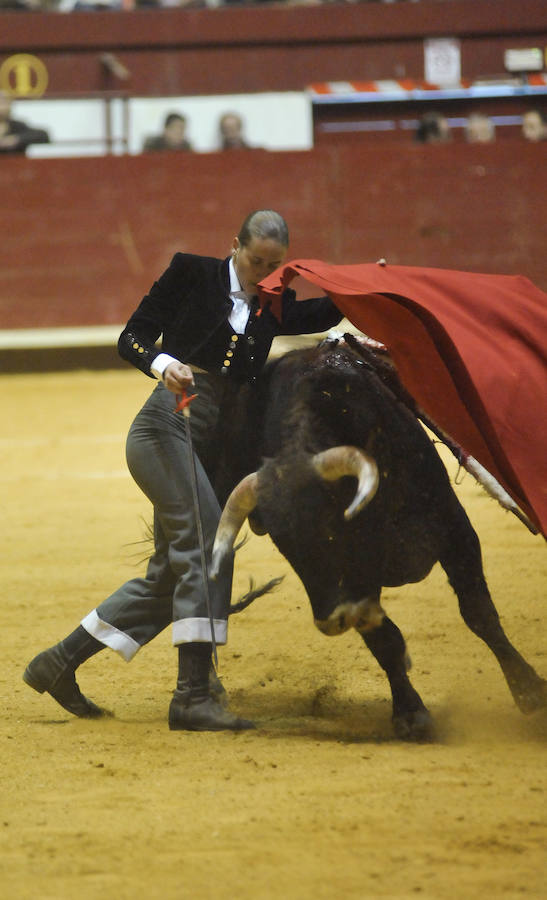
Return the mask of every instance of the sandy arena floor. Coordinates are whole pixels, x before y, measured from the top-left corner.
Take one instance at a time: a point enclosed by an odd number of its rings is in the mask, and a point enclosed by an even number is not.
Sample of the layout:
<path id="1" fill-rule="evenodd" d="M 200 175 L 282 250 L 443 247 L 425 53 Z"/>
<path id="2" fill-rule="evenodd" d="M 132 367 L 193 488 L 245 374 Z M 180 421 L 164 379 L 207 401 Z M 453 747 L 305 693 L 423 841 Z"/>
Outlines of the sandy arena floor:
<path id="1" fill-rule="evenodd" d="M 170 733 L 165 718 L 176 675 L 176 655 L 167 630 L 129 665 L 107 650 L 79 671 L 83 691 L 116 714 L 110 720 L 82 721 L 65 714 L 48 695 L 40 696 L 22 683 L 21 674 L 31 656 L 65 635 L 91 609 L 123 581 L 142 572 L 149 507 L 125 471 L 125 430 L 153 383 L 130 369 L 118 372 L 5 376 L 0 381 L 3 413 L 0 476 L 4 504 L 2 554 L 3 603 L 0 614 L 2 727 L 1 895 L 6 900 L 130 900 L 273 900 L 409 898 L 484 900 L 547 896 L 547 711 L 526 718 L 516 709 L 493 656 L 465 627 L 443 572 L 437 567 L 424 583 L 386 592 L 383 604 L 405 634 L 414 664 L 413 681 L 437 720 L 440 741 L 427 745 L 407 745 L 392 738 L 388 681 L 355 633 L 329 639 L 315 631 L 304 590 L 267 538 L 253 538 L 238 555 L 235 596 L 244 592 L 250 575 L 258 581 L 285 573 L 280 589 L 231 620 L 229 645 L 220 651 L 220 670 L 234 709 L 258 722 L 257 732 L 209 734 Z M 487 578 L 507 633 L 531 664 L 547 678 L 545 585 L 547 573 L 545 543 L 487 498 L 468 475 L 458 490 L 482 540 Z M 457 466 L 446 458 L 453 478 Z"/>

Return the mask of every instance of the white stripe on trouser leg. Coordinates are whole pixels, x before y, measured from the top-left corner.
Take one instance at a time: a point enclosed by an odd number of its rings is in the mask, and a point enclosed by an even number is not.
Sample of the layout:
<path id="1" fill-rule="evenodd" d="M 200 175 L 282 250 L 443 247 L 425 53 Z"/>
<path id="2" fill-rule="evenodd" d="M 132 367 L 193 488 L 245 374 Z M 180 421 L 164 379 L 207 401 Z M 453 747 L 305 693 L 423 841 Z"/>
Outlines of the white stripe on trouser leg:
<path id="1" fill-rule="evenodd" d="M 211 627 L 209 618 L 186 618 L 178 620 L 173 623 L 173 644 L 177 646 L 184 643 L 193 642 L 211 642 Z M 227 643 L 227 620 L 213 619 L 216 645 L 222 645 Z"/>
<path id="2" fill-rule="evenodd" d="M 131 660 L 142 646 L 128 635 L 116 628 L 112 625 L 100 619 L 96 610 L 92 610 L 81 622 L 81 624 L 87 632 L 99 641 L 121 655 L 127 663 Z"/>

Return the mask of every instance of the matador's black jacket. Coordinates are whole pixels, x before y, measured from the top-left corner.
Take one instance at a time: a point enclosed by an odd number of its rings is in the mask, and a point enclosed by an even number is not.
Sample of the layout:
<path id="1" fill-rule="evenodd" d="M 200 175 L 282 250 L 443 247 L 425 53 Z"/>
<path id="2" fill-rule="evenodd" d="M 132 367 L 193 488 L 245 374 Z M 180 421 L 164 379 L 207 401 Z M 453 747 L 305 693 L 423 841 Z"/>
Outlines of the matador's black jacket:
<path id="1" fill-rule="evenodd" d="M 321 332 L 338 324 L 342 317 L 328 296 L 296 302 L 294 290 L 288 289 L 283 292 L 281 321 L 275 317 L 268 306 L 260 311 L 257 300 L 253 302 L 250 318 L 244 335 L 235 335 L 228 320 L 232 307 L 229 291 L 229 258 L 223 260 L 177 252 L 166 271 L 154 284 L 129 320 L 119 339 L 118 349 L 121 356 L 152 378 L 151 364 L 160 351 L 155 342 L 162 336 L 161 351 L 187 364 L 193 364 L 211 373 L 228 375 L 238 381 L 253 382 L 266 361 L 274 336 Z"/>

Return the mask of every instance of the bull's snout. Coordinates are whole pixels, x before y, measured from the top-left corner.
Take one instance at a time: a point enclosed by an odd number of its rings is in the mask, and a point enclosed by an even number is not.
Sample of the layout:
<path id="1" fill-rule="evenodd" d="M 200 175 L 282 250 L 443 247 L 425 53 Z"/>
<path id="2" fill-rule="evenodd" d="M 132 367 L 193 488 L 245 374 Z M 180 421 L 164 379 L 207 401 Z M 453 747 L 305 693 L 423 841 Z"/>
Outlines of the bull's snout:
<path id="1" fill-rule="evenodd" d="M 314 623 L 321 632 L 328 636 L 338 635 L 353 627 L 360 633 L 370 631 L 378 627 L 384 619 L 385 613 L 377 599 L 366 598 L 357 602 L 347 602 L 338 605 L 326 620 L 315 619 Z"/>

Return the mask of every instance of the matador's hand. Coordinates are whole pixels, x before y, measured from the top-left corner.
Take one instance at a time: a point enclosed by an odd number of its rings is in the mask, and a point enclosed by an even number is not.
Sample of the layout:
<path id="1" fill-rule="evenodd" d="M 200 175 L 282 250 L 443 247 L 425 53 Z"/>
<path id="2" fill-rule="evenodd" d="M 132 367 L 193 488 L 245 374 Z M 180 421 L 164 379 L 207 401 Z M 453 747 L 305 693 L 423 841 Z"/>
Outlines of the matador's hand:
<path id="1" fill-rule="evenodd" d="M 194 378 L 191 369 L 186 365 L 177 361 L 169 364 L 164 371 L 163 376 L 163 381 L 168 390 L 175 394 L 180 394 L 189 387 L 194 384 Z"/>

